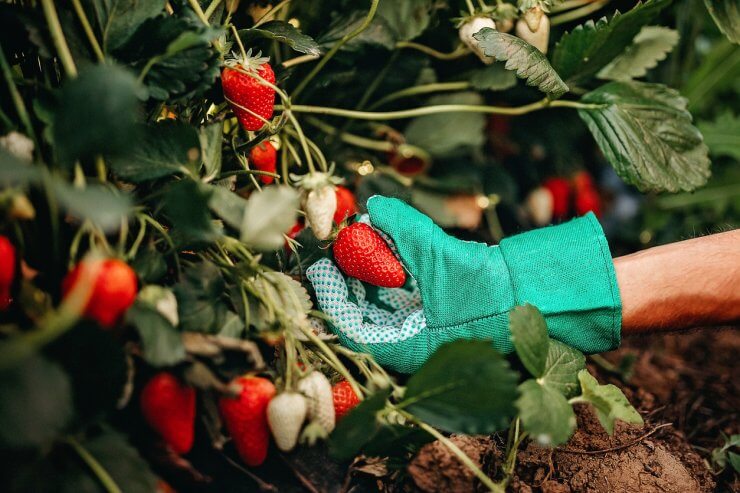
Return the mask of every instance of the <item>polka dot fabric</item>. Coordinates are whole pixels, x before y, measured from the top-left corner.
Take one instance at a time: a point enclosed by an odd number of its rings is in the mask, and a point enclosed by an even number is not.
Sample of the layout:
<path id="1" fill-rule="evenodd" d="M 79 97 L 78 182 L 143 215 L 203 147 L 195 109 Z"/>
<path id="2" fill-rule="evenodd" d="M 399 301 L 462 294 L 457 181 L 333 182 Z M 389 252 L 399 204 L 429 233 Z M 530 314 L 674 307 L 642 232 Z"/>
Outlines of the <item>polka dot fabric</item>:
<path id="1" fill-rule="evenodd" d="M 388 311 L 368 301 L 364 284 L 357 279 L 349 278 L 346 282 L 343 275 L 332 261 L 326 258 L 318 261 L 308 269 L 307 276 L 314 288 L 321 309 L 328 315 L 335 330 L 358 344 L 396 343 L 412 337 L 420 332 L 426 325 L 418 291 L 409 292 L 401 288 L 378 288 L 378 297 L 396 311 Z"/>

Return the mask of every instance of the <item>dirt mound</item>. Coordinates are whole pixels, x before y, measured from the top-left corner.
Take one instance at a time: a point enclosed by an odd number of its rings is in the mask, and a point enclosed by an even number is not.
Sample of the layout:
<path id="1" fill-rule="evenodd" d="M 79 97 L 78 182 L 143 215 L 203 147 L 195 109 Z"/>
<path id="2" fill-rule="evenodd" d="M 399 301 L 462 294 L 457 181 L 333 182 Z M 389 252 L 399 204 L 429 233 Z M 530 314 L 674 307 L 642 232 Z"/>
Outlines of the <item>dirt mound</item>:
<path id="1" fill-rule="evenodd" d="M 714 490 L 714 482 L 698 455 L 692 451 L 685 441 L 671 440 L 671 426 L 649 425 L 642 427 L 618 423 L 614 435 L 610 437 L 604 432 L 590 408 L 580 406 L 577 411 L 578 430 L 567 445 L 553 450 L 540 447 L 531 442 L 520 452 L 516 478 L 512 485 L 512 490 L 521 492 L 538 491 L 550 493 L 593 493 L 611 491 L 643 493 L 660 492 L 682 493 L 707 492 Z"/>
<path id="2" fill-rule="evenodd" d="M 429 493 L 438 492 L 461 493 L 475 491 L 475 485 L 477 481 L 470 469 L 466 467 L 443 445 L 439 442 L 435 441 L 424 446 L 409 464 L 407 469 L 410 476 L 419 490 Z M 483 467 L 493 455 L 496 449 L 493 441 L 490 437 L 454 435 L 449 438 L 479 467 Z"/>

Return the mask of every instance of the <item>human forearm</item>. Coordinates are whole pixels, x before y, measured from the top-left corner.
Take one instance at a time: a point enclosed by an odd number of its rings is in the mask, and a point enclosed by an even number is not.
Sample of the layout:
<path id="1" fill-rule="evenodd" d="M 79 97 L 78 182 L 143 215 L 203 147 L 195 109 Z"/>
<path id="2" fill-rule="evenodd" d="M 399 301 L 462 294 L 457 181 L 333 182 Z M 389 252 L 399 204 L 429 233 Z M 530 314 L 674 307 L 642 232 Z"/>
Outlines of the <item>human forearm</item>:
<path id="1" fill-rule="evenodd" d="M 740 230 L 727 232 L 652 248 L 641 252 L 613 259 L 622 301 L 622 331 L 625 335 L 647 331 L 681 329 L 702 326 L 740 324 Z"/>

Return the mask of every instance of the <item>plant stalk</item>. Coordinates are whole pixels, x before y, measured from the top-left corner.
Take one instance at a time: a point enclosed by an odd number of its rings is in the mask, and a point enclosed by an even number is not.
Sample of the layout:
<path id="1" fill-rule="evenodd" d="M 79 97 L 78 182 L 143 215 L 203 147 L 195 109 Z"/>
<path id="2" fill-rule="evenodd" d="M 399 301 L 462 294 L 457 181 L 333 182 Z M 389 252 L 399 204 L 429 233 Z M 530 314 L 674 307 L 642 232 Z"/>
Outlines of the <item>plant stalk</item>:
<path id="1" fill-rule="evenodd" d="M 73 78 L 77 76 L 78 72 L 65 37 L 64 36 L 57 12 L 54 4 L 54 0 L 41 0 L 42 7 L 52 39 L 63 67 L 68 76 Z"/>
<path id="2" fill-rule="evenodd" d="M 72 447 L 93 473 L 108 493 L 122 493 L 122 491 L 110 475 L 91 453 L 80 444 L 75 438 L 68 437 L 63 440 L 71 447 Z"/>

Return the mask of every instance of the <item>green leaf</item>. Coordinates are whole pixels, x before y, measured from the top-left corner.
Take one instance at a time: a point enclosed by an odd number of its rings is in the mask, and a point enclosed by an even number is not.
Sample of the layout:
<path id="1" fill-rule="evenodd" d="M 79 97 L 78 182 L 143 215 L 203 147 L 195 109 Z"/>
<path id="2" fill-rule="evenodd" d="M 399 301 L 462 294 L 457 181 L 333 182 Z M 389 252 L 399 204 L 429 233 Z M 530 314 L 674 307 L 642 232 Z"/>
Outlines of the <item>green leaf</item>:
<path id="1" fill-rule="evenodd" d="M 381 424 L 377 417 L 378 412 L 385 408 L 386 402 L 391 393 L 391 389 L 381 389 L 374 394 L 366 398 L 338 423 L 330 437 L 329 446 L 329 454 L 337 460 L 349 460 L 355 457 L 361 451 L 362 447 L 372 439 L 381 428 Z"/>
<path id="2" fill-rule="evenodd" d="M 473 35 L 483 50 L 485 55 L 494 57 L 500 61 L 506 61 L 505 68 L 509 70 L 515 70 L 518 77 L 526 80 L 527 85 L 535 86 L 541 91 L 553 98 L 559 97 L 568 91 L 568 87 L 547 60 L 546 56 L 537 49 L 520 38 L 489 28 L 485 28 Z"/>
<path id="3" fill-rule="evenodd" d="M 506 69 L 504 63 L 494 63 L 475 70 L 470 73 L 468 79 L 472 87 L 477 90 L 481 90 L 500 91 L 508 89 L 516 85 L 516 75 L 511 71 Z"/>
<path id="4" fill-rule="evenodd" d="M 600 385 L 596 379 L 585 369 L 578 372 L 578 378 L 581 384 L 582 394 L 580 399 L 594 406 L 599 421 L 609 435 L 613 434 L 615 421 L 618 419 L 628 423 L 637 424 L 643 424 L 643 420 L 640 415 L 632 406 L 619 388 L 611 384 L 605 385 Z"/>
<path id="5" fill-rule="evenodd" d="M 428 115 L 415 118 L 408 124 L 404 132 L 407 143 L 423 149 L 434 157 L 442 158 L 459 152 L 461 148 L 474 149 L 482 147 L 485 142 L 485 135 L 486 117 L 482 114 L 477 114 L 460 112 Z M 427 100 L 427 105 L 449 104 L 458 104 L 479 105 L 483 103 L 483 99 L 479 94 L 472 92 L 461 93 L 435 96 Z"/>
<path id="6" fill-rule="evenodd" d="M 180 331 L 190 331 L 210 333 L 217 333 L 221 326 L 221 321 L 227 310 L 221 300 L 225 287 L 225 283 L 219 268 L 211 262 L 203 262 L 186 266 L 179 282 L 172 287 L 177 299 L 179 326 Z"/>
<path id="7" fill-rule="evenodd" d="M 172 225 L 171 236 L 176 243 L 181 246 L 201 247 L 217 239 L 220 235 L 215 228 L 208 209 L 210 197 L 210 190 L 189 179 L 184 179 L 168 186 L 164 193 L 162 204 L 164 213 Z"/>
<path id="8" fill-rule="evenodd" d="M 148 90 L 150 97 L 159 100 L 176 100 L 190 98 L 211 89 L 220 72 L 219 63 L 219 54 L 211 43 L 223 32 L 219 29 L 205 28 L 196 20 L 173 16 L 161 16 L 146 21 L 130 40 L 116 52 L 117 58 L 133 67 Z"/>
<path id="9" fill-rule="evenodd" d="M 203 180 L 207 182 L 218 176 L 222 168 L 223 127 L 223 121 L 218 122 L 200 127 L 199 133 L 201 148 L 201 153 L 204 172 Z"/>
<path id="10" fill-rule="evenodd" d="M 123 492 L 142 493 L 156 491 L 157 487 L 157 478 L 151 470 L 147 462 L 141 457 L 136 449 L 126 440 L 125 436 L 106 427 L 103 432 L 87 439 L 80 444 L 97 462 L 108 474 Z M 89 482 L 98 483 L 97 478 L 89 474 L 89 469 L 85 468 L 86 477 L 87 481 L 81 483 Z M 89 491 L 84 486 L 80 491 Z"/>
<path id="11" fill-rule="evenodd" d="M 642 27 L 652 22 L 663 8 L 670 4 L 670 0 L 648 0 L 644 2 L 638 2 L 636 6 L 622 15 L 618 10 L 609 21 L 605 16 L 595 23 L 591 20 L 574 28 L 571 32 L 565 33 L 557 43 L 552 57 L 553 67 L 568 83 L 578 84 L 590 78 L 624 51 L 640 31 Z"/>
<path id="12" fill-rule="evenodd" d="M 510 311 L 509 320 L 509 327 L 511 334 L 511 338 L 518 356 L 531 375 L 537 378 L 543 376 L 548 355 L 549 340 L 546 322 L 539 310 L 533 306 L 528 304 L 514 308 Z"/>
<path id="13" fill-rule="evenodd" d="M 376 15 L 384 19 L 395 33 L 398 41 L 407 41 L 418 37 L 428 26 L 430 22 L 432 11 L 435 6 L 435 0 L 406 0 L 399 2 L 379 2 Z"/>
<path id="14" fill-rule="evenodd" d="M 611 82 L 585 95 L 581 101 L 595 106 L 587 108 L 578 108 L 579 115 L 586 123 L 602 151 L 619 176 L 642 191 L 690 191 L 705 184 L 710 174 L 708 151 L 701 134 L 692 124 L 692 117 L 686 109 L 687 101 L 676 91 L 660 84 L 633 82 Z"/>
<path id="15" fill-rule="evenodd" d="M 107 232 L 113 231 L 121 227 L 122 221 L 127 219 L 132 210 L 132 204 L 130 198 L 113 189 L 100 185 L 88 184 L 83 189 L 71 185 L 59 178 L 54 178 L 51 183 L 51 187 L 59 203 L 68 214 L 80 220 L 89 220 Z"/>
<path id="16" fill-rule="evenodd" d="M 299 199 L 298 193 L 292 188 L 285 186 L 270 186 L 260 192 L 255 192 L 249 197 L 244 213 L 241 229 L 241 241 L 260 251 L 270 251 L 275 250 L 283 246 L 285 240 L 283 235 L 295 224 Z"/>
<path id="17" fill-rule="evenodd" d="M 645 26 L 635 37 L 632 44 L 626 50 L 598 72 L 597 77 L 602 79 L 613 80 L 627 80 L 645 76 L 648 70 L 657 66 L 658 62 L 664 60 L 677 44 L 679 39 L 679 33 L 673 29 L 657 26 Z"/>
<path id="18" fill-rule="evenodd" d="M 58 365 L 38 355 L 33 355 L 23 360 L 19 365 L 0 372 L 0 449 L 45 446 L 54 439 L 70 421 L 73 412 L 71 388 L 68 377 Z"/>
<path id="19" fill-rule="evenodd" d="M 369 442 L 362 447 L 362 454 L 373 457 L 406 457 L 411 453 L 415 452 L 424 445 L 434 440 L 434 437 L 425 431 L 419 428 L 393 424 L 382 426 Z"/>
<path id="20" fill-rule="evenodd" d="M 230 311 L 225 314 L 224 322 L 219 331 L 218 335 L 237 339 L 242 337 L 245 327 L 244 321 L 235 313 Z"/>
<path id="21" fill-rule="evenodd" d="M 166 0 L 82 0 L 91 24 L 95 26 L 100 34 L 98 38 L 102 41 L 102 48 L 107 53 L 123 45 L 146 20 L 156 16 L 164 11 Z"/>
<path id="22" fill-rule="evenodd" d="M 737 83 L 740 78 L 740 49 L 735 45 L 723 39 L 713 44 L 710 50 L 703 58 L 699 67 L 692 71 L 681 89 L 681 93 L 689 100 L 689 110 L 695 114 L 704 112 L 716 105 L 723 105 L 725 94 L 734 94 Z"/>
<path id="23" fill-rule="evenodd" d="M 134 326 L 137 330 L 141 339 L 144 359 L 150 364 L 156 367 L 163 366 L 171 366 L 184 360 L 186 355 L 180 334 L 172 325 L 155 307 L 139 300 L 130 307 L 126 314 L 126 322 Z"/>
<path id="24" fill-rule="evenodd" d="M 561 393 L 548 386 L 544 386 L 531 379 L 524 382 L 519 386 L 520 396 L 516 404 L 523 427 L 541 446 L 555 446 L 567 442 L 576 426 L 576 418 L 572 407 Z"/>
<path id="25" fill-rule="evenodd" d="M 273 20 L 261 25 L 257 28 L 245 29 L 239 31 L 239 35 L 245 45 L 249 45 L 255 38 L 260 37 L 270 39 L 287 44 L 294 50 L 298 52 L 314 56 L 320 56 L 321 50 L 317 42 L 312 38 L 299 30 L 288 22 L 277 20 Z"/>
<path id="26" fill-rule="evenodd" d="M 736 473 L 740 473 L 740 454 L 730 451 L 728 451 L 728 459 L 733 468 Z"/>
<path id="27" fill-rule="evenodd" d="M 720 30 L 732 43 L 740 44 L 740 3 L 736 0 L 704 0 L 707 9 Z"/>
<path id="28" fill-rule="evenodd" d="M 137 137 L 135 121 L 141 87 L 131 73 L 117 65 L 96 65 L 81 72 L 80 76 L 67 82 L 58 93 L 59 104 L 54 114 L 52 126 L 53 141 L 63 164 L 70 166 L 78 159 L 104 155 L 109 156 L 126 153 Z"/>
<path id="29" fill-rule="evenodd" d="M 740 118 L 728 110 L 721 114 L 713 121 L 707 121 L 699 122 L 697 125 L 702 134 L 711 154 L 718 156 L 726 155 L 740 160 L 740 122 Z"/>
<path id="30" fill-rule="evenodd" d="M 194 172 L 196 163 L 200 161 L 200 152 L 201 146 L 197 130 L 193 127 L 181 122 L 170 120 L 151 125 L 142 125 L 139 132 L 142 136 L 134 142 L 130 142 L 131 151 L 129 156 L 113 159 L 111 165 L 114 172 L 121 178 L 137 183 L 159 178 L 188 171 Z"/>
<path id="31" fill-rule="evenodd" d="M 341 51 L 352 53 L 361 51 L 369 47 L 383 48 L 389 51 L 395 49 L 396 34 L 384 18 L 376 15 L 368 27 L 341 47 Z M 365 22 L 367 11 L 355 10 L 351 14 L 337 17 L 323 34 L 317 40 L 320 46 L 325 49 L 329 49 L 345 36 L 357 30 Z"/>
<path id="32" fill-rule="evenodd" d="M 574 396 L 579 387 L 578 377 L 577 376 L 579 371 L 585 368 L 585 356 L 577 350 L 565 344 L 550 338 L 544 372 L 537 382 L 555 390 L 567 397 Z"/>
<path id="33" fill-rule="evenodd" d="M 241 229 L 244 219 L 244 215 L 248 202 L 237 194 L 223 187 L 215 186 L 207 186 L 210 193 L 209 208 L 229 226 L 237 230 Z"/>
<path id="34" fill-rule="evenodd" d="M 509 368 L 508 362 L 494 349 L 489 341 L 474 341 L 460 340 L 440 347 L 413 377 L 408 380 L 404 399 L 399 405 L 429 424 L 449 432 L 472 434 L 489 433 L 506 428 L 515 412 L 513 403 L 516 395 L 517 374 Z"/>

